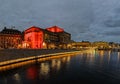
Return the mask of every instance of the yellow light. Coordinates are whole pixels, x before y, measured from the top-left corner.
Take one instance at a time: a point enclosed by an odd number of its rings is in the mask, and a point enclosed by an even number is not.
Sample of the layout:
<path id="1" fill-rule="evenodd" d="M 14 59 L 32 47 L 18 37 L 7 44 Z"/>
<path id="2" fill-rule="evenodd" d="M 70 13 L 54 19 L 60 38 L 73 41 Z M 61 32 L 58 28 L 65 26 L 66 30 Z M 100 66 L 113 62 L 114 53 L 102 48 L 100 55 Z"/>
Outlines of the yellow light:
<path id="1" fill-rule="evenodd" d="M 45 43 L 45 42 L 43 42 L 43 46 L 47 45 Z"/>

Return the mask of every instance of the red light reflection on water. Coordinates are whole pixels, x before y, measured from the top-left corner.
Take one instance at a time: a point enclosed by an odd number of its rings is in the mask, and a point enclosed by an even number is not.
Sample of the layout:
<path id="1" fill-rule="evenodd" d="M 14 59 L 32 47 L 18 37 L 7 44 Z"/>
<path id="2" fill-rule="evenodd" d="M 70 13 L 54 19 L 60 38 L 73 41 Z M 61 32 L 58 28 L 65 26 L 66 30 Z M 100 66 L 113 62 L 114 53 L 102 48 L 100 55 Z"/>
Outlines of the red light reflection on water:
<path id="1" fill-rule="evenodd" d="M 28 68 L 27 71 L 27 79 L 29 79 L 33 80 L 37 78 L 38 76 L 39 70 L 38 72 L 38 67 L 36 66 L 32 66 Z"/>

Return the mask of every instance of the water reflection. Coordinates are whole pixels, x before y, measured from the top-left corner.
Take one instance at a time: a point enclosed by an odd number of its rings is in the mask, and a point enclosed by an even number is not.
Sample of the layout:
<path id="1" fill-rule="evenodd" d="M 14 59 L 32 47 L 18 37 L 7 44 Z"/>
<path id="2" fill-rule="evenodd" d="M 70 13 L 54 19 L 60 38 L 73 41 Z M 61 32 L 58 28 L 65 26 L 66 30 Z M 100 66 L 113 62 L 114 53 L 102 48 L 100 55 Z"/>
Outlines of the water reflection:
<path id="1" fill-rule="evenodd" d="M 9 84 L 9 83 L 12 79 L 13 84 L 41 84 L 39 83 L 46 84 L 52 84 L 48 82 L 52 82 L 56 81 L 60 82 L 62 84 L 61 82 L 64 81 L 75 81 L 75 80 L 79 82 L 80 83 L 79 81 L 85 82 L 90 81 L 95 81 L 102 80 L 101 82 L 106 80 L 105 78 L 107 78 L 110 82 L 112 78 L 112 81 L 116 81 L 119 82 L 118 79 L 120 80 L 120 52 L 107 51 L 99 50 L 101 51 L 89 50 L 85 52 L 81 52 L 79 55 L 71 56 L 73 55 L 63 56 L 59 58 L 54 58 L 41 62 L 40 62 L 37 64 L 30 65 L 26 67 L 25 67 L 22 69 L 17 70 L 19 71 L 13 70 L 13 73 L 9 72 L 10 71 L 6 72 L 8 74 L 0 74 L 0 84 Z M 109 84 L 108 81 L 105 83 L 108 84 Z M 87 81 L 82 81 L 85 80 Z M 15 71 L 17 72 L 14 72 Z"/>
<path id="2" fill-rule="evenodd" d="M 49 60 L 49 61 L 42 62 L 38 63 L 40 64 L 34 65 L 29 66 L 29 68 L 27 68 L 26 73 L 26 78 L 30 80 L 41 79 L 39 80 L 43 79 L 42 80 L 44 79 L 47 80 L 50 76 L 51 74 L 55 74 L 56 73 L 60 70 L 62 66 L 67 65 L 65 66 L 69 65 L 69 64 L 71 57 L 72 56 L 65 56 L 65 57 L 54 59 Z"/>
<path id="3" fill-rule="evenodd" d="M 50 69 L 50 65 L 47 63 L 41 63 L 40 66 L 40 72 L 39 76 L 44 76 L 42 77 L 47 78 L 49 74 Z"/>
<path id="4" fill-rule="evenodd" d="M 26 74 L 27 79 L 34 80 L 38 77 L 39 69 L 39 67 L 37 66 L 31 66 L 27 69 Z"/>
<path id="5" fill-rule="evenodd" d="M 118 63 L 120 59 L 120 52 L 118 52 Z"/>
<path id="6" fill-rule="evenodd" d="M 16 81 L 15 84 L 21 84 L 21 78 L 19 74 L 20 73 L 16 73 L 15 75 L 14 73 L 13 79 Z"/>

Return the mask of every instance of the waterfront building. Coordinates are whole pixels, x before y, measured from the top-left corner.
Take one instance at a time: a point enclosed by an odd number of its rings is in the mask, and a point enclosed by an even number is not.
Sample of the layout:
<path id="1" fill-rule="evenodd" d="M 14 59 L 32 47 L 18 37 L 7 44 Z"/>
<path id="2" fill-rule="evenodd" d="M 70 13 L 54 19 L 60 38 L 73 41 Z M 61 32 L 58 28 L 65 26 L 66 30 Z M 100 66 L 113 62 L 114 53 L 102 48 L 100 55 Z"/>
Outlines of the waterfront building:
<path id="1" fill-rule="evenodd" d="M 24 31 L 24 35 L 23 48 L 42 48 L 43 47 L 42 42 L 43 44 L 43 37 L 42 39 L 43 35 L 43 30 L 41 28 L 33 26 L 34 27 L 31 27 L 27 29 Z"/>
<path id="2" fill-rule="evenodd" d="M 12 28 L 8 28 L 4 27 L 4 28 L 0 33 L 0 48 L 18 48 L 18 45 L 21 45 L 22 41 L 22 33 L 21 32 L 17 30 Z"/>
<path id="3" fill-rule="evenodd" d="M 93 42 L 93 46 L 98 48 L 99 49 L 106 49 L 110 48 L 110 46 L 108 42 L 102 41 L 95 41 L 97 42 Z"/>
<path id="4" fill-rule="evenodd" d="M 48 48 L 51 48 L 51 44 L 55 45 L 54 46 L 53 48 L 67 49 L 69 44 L 71 41 L 71 34 L 70 34 L 66 32 L 61 28 L 57 26 L 53 26 L 45 29 L 46 33 L 44 34 L 47 34 L 49 38 L 48 37 L 47 39 L 50 39 L 48 40 L 50 41 L 46 40 L 46 37 L 45 37 L 45 41 L 48 45 Z"/>
<path id="5" fill-rule="evenodd" d="M 118 43 L 113 42 L 109 42 L 109 46 L 114 49 L 120 49 L 120 44 Z"/>
<path id="6" fill-rule="evenodd" d="M 66 49 L 71 40 L 71 34 L 70 34 L 66 32 L 61 28 L 57 26 L 53 26 L 45 29 L 39 27 L 33 26 L 29 28 L 24 31 L 24 35 L 23 48 L 30 48 L 39 49 L 37 48 L 42 49 L 50 49 L 61 48 Z"/>
<path id="7" fill-rule="evenodd" d="M 87 48 L 92 47 L 92 43 L 88 41 L 84 41 L 80 42 L 74 42 L 70 45 L 72 45 L 72 48 L 76 49 Z"/>

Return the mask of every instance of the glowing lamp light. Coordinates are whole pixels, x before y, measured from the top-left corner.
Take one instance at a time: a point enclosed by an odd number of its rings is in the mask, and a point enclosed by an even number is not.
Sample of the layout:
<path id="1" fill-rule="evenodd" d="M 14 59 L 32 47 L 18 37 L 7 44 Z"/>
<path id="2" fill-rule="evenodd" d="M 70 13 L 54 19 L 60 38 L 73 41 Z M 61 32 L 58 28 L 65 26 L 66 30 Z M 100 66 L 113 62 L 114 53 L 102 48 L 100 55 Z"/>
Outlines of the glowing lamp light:
<path id="1" fill-rule="evenodd" d="M 22 44 L 23 49 L 24 48 L 30 47 L 29 46 L 29 44 L 25 42 Z"/>
<path id="2" fill-rule="evenodd" d="M 43 42 L 43 46 L 47 45 L 45 43 L 45 42 Z"/>

